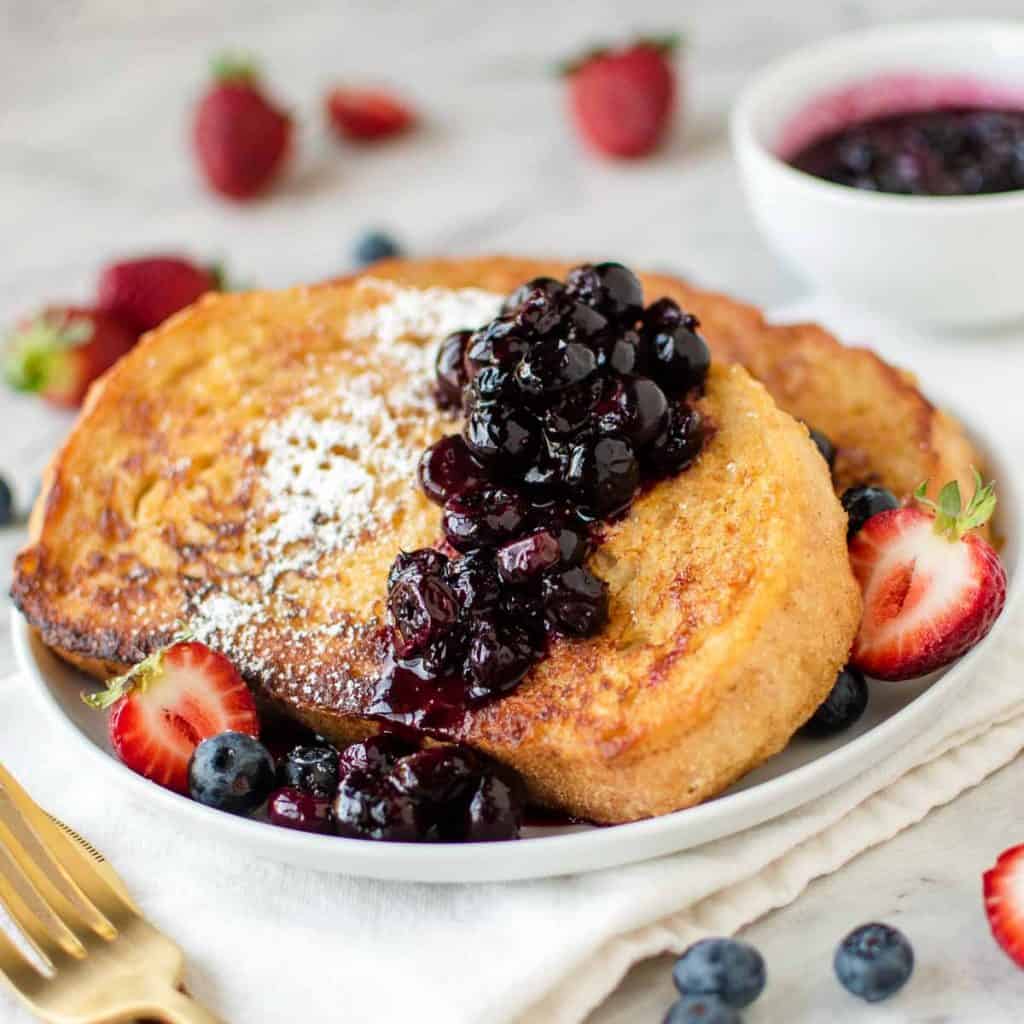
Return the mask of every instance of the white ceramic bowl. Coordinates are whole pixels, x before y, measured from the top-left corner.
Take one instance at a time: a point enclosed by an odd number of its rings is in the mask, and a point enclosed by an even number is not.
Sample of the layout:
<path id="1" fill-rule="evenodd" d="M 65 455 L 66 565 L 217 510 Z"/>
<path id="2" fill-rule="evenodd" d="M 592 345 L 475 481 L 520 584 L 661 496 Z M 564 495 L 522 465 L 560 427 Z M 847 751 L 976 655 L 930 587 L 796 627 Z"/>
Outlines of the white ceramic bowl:
<path id="1" fill-rule="evenodd" d="M 913 95 L 923 87 L 957 83 L 987 91 L 996 102 L 1013 96 L 1024 109 L 1024 23 L 966 20 L 872 29 L 806 48 L 768 68 L 745 88 L 732 113 L 731 136 L 745 191 L 758 224 L 780 253 L 817 287 L 852 302 L 919 323 L 960 326 L 1005 322 L 1024 315 L 1024 277 L 1021 272 L 1020 241 L 1024 234 L 1024 190 L 983 196 L 929 197 L 872 193 L 828 182 L 791 168 L 779 154 L 791 148 L 798 123 L 815 117 L 808 109 L 824 97 L 835 97 L 887 76 L 896 80 L 895 103 L 877 114 L 921 107 Z"/>

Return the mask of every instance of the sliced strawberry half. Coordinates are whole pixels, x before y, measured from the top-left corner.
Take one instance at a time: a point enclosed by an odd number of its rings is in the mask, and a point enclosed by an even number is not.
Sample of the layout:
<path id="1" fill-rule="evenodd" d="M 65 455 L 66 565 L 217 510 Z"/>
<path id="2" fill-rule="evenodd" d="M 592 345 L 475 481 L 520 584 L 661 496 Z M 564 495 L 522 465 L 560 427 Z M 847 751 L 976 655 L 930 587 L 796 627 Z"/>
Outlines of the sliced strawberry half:
<path id="1" fill-rule="evenodd" d="M 850 660 L 860 670 L 876 678 L 890 680 L 912 679 L 944 666 L 974 647 L 989 631 L 1005 604 L 1007 581 L 1006 572 L 993 548 L 973 531 L 989 520 L 997 503 L 992 485 L 983 485 L 976 473 L 976 490 L 966 509 L 962 508 L 959 486 L 953 481 L 941 490 L 937 504 L 925 499 L 924 484 L 917 492 L 918 505 L 884 512 L 869 519 L 850 542 L 851 565 L 863 591 L 864 615 Z"/>
<path id="2" fill-rule="evenodd" d="M 402 134 L 410 130 L 416 124 L 416 114 L 405 103 L 390 94 L 375 90 L 336 87 L 328 93 L 325 100 L 325 106 L 329 122 L 338 136 L 353 141 L 375 141 Z"/>
<path id="3" fill-rule="evenodd" d="M 993 936 L 1009 957 L 1019 966 L 1024 968 L 1024 844 L 1020 844 L 1005 851 L 999 856 L 994 866 L 983 874 L 983 889 L 986 911 Z"/>
<path id="4" fill-rule="evenodd" d="M 203 739 L 231 730 L 257 737 L 259 725 L 254 699 L 235 666 L 223 655 L 198 642 L 186 641 L 173 644 L 146 659 L 126 674 L 109 682 L 106 691 L 82 696 L 91 707 L 110 710 L 109 729 L 113 749 L 128 767 L 162 786 L 180 793 L 188 793 L 188 768 L 192 753 Z"/>

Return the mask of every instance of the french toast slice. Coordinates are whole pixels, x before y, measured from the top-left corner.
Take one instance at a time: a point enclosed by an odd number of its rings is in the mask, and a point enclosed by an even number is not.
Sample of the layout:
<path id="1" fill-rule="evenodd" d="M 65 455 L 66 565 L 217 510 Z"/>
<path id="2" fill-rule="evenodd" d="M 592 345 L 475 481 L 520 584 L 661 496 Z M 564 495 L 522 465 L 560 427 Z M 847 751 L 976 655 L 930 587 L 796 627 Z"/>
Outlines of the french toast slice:
<path id="1" fill-rule="evenodd" d="M 440 513 L 415 486 L 414 468 L 422 448 L 457 424 L 436 410 L 429 392 L 435 339 L 451 329 L 488 320 L 501 300 L 483 264 L 475 283 L 457 263 L 420 276 L 421 289 L 370 279 L 284 292 L 210 295 L 151 334 L 94 387 L 77 425 L 47 473 L 46 492 L 33 515 L 31 543 L 17 559 L 13 596 L 20 609 L 59 654 L 100 678 L 137 661 L 185 627 L 229 655 L 264 701 L 338 741 L 360 738 L 380 727 L 381 625 L 386 572 L 396 552 L 438 542 Z M 513 694 L 467 713 L 445 731 L 521 772 L 534 800 L 598 822 L 628 821 L 685 807 L 711 796 L 782 747 L 828 693 L 858 627 L 861 601 L 846 558 L 844 517 L 832 491 L 826 466 L 802 428 L 739 366 L 715 365 L 701 405 L 714 430 L 695 466 L 641 494 L 624 520 L 609 525 L 592 567 L 610 583 L 610 623 L 592 640 L 560 639 Z"/>

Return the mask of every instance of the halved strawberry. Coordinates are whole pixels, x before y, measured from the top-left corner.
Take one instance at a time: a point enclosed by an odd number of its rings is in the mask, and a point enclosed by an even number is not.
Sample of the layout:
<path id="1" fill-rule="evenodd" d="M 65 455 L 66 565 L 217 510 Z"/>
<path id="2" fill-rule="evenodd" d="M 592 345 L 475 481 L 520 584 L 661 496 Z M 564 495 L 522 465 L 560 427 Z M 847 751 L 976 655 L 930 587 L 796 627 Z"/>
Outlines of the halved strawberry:
<path id="1" fill-rule="evenodd" d="M 998 858 L 994 866 L 983 874 L 983 889 L 986 911 L 993 936 L 1010 958 L 1019 966 L 1024 968 L 1024 843 L 1005 850 Z"/>
<path id="2" fill-rule="evenodd" d="M 337 136 L 353 141 L 373 141 L 387 138 L 407 132 L 416 124 L 416 114 L 404 102 L 385 92 L 374 90 L 337 87 L 331 90 L 325 98 L 325 107 L 330 125 Z"/>
<path id="3" fill-rule="evenodd" d="M 260 731 L 254 698 L 231 661 L 200 642 L 185 641 L 172 644 L 141 662 L 124 675 L 109 682 L 106 691 L 82 695 L 86 703 L 98 709 L 112 708 L 108 726 L 114 750 L 128 767 L 156 783 L 180 793 L 188 793 L 188 765 L 193 752 L 202 740 L 229 730 L 257 737 Z"/>
<path id="4" fill-rule="evenodd" d="M 941 490 L 937 504 L 925 499 L 925 484 L 916 493 L 919 505 L 886 511 L 870 518 L 850 542 L 851 565 L 862 589 L 864 604 L 863 620 L 851 654 L 851 662 L 865 673 L 878 679 L 899 680 L 920 676 L 946 665 L 972 648 L 988 633 L 1005 604 L 1007 576 L 996 552 L 984 539 L 971 532 L 988 521 L 997 503 L 992 484 L 984 485 L 976 472 L 976 490 L 966 509 L 962 509 L 959 485 L 952 481 Z"/>

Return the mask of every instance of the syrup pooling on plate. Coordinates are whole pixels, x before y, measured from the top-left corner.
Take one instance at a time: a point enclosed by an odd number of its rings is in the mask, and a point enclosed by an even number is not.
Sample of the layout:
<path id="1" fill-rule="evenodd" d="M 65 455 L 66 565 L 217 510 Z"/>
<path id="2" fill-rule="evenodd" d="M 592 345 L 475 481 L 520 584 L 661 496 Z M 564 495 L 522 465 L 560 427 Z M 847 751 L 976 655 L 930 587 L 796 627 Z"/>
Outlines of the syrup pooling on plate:
<path id="1" fill-rule="evenodd" d="M 608 586 L 584 565 L 599 541 L 599 524 L 626 512 L 643 484 L 676 473 L 692 463 L 701 450 L 705 429 L 691 400 L 701 393 L 711 359 L 695 318 L 665 297 L 644 308 L 642 286 L 634 274 L 618 263 L 578 266 L 563 282 L 544 277 L 527 282 L 506 299 L 498 316 L 476 330 L 457 330 L 440 345 L 436 366 L 436 399 L 441 408 L 461 408 L 462 432 L 443 437 L 424 452 L 417 472 L 424 494 L 441 507 L 445 551 L 428 548 L 399 554 L 389 575 L 382 672 L 372 713 L 419 729 L 442 732 L 458 725 L 467 707 L 512 691 L 545 652 L 552 635 L 587 637 L 599 632 L 608 618 Z"/>

